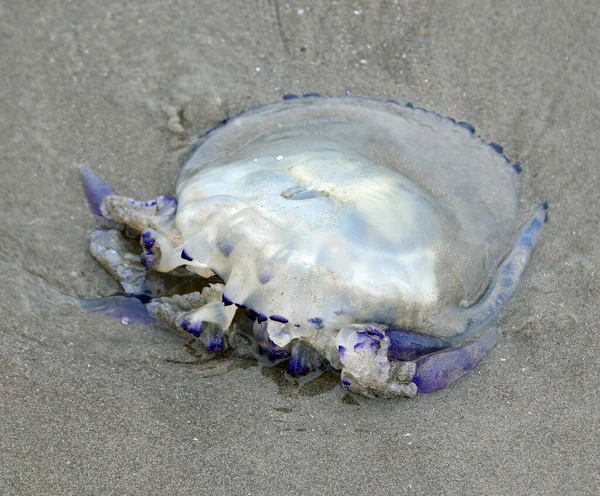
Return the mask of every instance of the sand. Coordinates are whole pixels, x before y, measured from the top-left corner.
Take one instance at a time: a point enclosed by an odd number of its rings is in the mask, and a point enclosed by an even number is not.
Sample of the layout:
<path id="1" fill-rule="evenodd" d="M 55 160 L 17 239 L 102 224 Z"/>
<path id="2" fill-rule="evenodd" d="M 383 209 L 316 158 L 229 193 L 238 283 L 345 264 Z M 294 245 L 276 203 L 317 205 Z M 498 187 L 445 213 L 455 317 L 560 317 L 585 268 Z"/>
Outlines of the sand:
<path id="1" fill-rule="evenodd" d="M 0 3 L 0 495 L 132 494 L 485 494 L 597 494 L 600 483 L 599 265 L 600 67 L 600 8 L 594 0 L 571 3 L 556 1 L 365 2 L 309 2 L 181 0 L 170 5 L 156 0 L 120 2 L 27 0 Z M 407 101 L 472 123 L 483 137 L 503 144 L 509 157 L 523 165 L 523 198 L 528 203 L 550 201 L 551 217 L 521 288 L 499 322 L 506 332 L 499 346 L 472 375 L 444 391 L 412 400 L 367 400 L 349 396 L 329 377 L 296 389 L 279 372 L 240 360 L 217 360 L 201 366 L 176 363 L 193 359 L 185 350 L 187 340 L 157 326 L 128 325 L 81 310 L 76 299 L 117 293 L 117 286 L 89 256 L 87 234 L 96 223 L 86 206 L 77 168 L 81 163 L 101 173 L 120 193 L 146 199 L 173 192 L 180 140 L 167 131 L 162 105 L 181 105 L 189 135 L 201 134 L 229 115 L 279 99 L 283 94 L 313 91 L 335 96 L 349 92 Z"/>

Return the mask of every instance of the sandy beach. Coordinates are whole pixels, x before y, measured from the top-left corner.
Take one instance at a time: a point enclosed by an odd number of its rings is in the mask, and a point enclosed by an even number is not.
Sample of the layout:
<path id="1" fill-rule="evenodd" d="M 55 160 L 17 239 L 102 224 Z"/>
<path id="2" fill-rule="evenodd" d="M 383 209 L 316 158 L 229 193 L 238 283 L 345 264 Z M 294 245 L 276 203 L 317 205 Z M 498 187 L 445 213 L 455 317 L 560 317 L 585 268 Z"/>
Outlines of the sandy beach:
<path id="1" fill-rule="evenodd" d="M 331 494 L 506 495 L 595 495 L 600 488 L 600 234 L 598 217 L 600 210 L 600 4 L 593 0 L 415 2 L 411 1 L 176 1 L 8 1 L 0 4 L 0 418 L 0 495 L 164 494 L 259 495 Z M 525 204 L 549 201 L 551 214 L 521 288 L 498 322 L 505 331 L 500 344 L 471 375 L 443 391 L 414 399 L 372 400 L 350 396 L 330 375 L 299 388 L 287 381 L 280 370 L 263 368 L 253 361 L 219 359 L 197 366 L 185 348 L 188 340 L 157 325 L 130 325 L 80 309 L 78 299 L 119 294 L 119 287 L 89 254 L 88 235 L 97 222 L 87 208 L 78 169 L 81 164 L 98 172 L 121 193 L 141 200 L 172 193 L 185 140 L 168 131 L 163 106 L 181 107 L 187 136 L 201 135 L 230 115 L 281 99 L 284 93 L 381 96 L 414 104 L 473 124 L 482 137 L 502 144 L 508 157 L 522 165 L 521 186 Z"/>

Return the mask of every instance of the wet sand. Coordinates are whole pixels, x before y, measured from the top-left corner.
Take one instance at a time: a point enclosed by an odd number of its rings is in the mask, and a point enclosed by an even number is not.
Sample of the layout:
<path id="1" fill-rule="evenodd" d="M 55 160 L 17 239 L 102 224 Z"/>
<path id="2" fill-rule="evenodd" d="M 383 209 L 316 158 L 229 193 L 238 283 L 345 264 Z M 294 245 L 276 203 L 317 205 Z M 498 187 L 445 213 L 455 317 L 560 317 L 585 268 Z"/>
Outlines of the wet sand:
<path id="1" fill-rule="evenodd" d="M 0 4 L 0 316 L 0 494 L 85 494 L 597 494 L 600 483 L 599 309 L 600 113 L 600 7 L 593 0 L 577 2 L 572 9 L 560 1 L 524 2 L 373 2 L 181 1 L 174 7 L 157 2 L 25 1 Z M 192 360 L 185 347 L 187 340 L 157 326 L 128 325 L 81 310 L 76 300 L 118 293 L 117 286 L 89 255 L 87 235 L 96 222 L 87 209 L 77 169 L 81 163 L 101 173 L 119 192 L 142 200 L 173 192 L 180 141 L 166 130 L 162 105 L 181 105 L 189 135 L 202 134 L 221 120 L 246 109 L 280 99 L 283 94 L 313 91 L 333 96 L 349 92 L 406 101 L 472 123 L 483 137 L 503 144 L 507 155 L 523 165 L 522 188 L 525 202 L 550 201 L 551 217 L 521 288 L 499 322 L 505 333 L 498 348 L 467 378 L 444 391 L 412 400 L 371 400 L 352 398 L 328 376 L 298 390 L 284 379 L 281 372 L 241 360 L 220 359 L 201 366 L 178 363 Z"/>

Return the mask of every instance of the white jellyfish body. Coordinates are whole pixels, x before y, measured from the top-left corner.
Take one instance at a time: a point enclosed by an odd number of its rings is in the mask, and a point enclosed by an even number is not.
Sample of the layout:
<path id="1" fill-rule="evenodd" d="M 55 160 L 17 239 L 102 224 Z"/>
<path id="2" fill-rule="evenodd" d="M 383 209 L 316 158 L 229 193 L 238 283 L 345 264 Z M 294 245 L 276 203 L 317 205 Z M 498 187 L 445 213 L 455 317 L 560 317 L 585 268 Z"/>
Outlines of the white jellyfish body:
<path id="1" fill-rule="evenodd" d="M 366 394 L 415 395 L 418 372 L 391 367 L 405 343 L 396 330 L 409 330 L 407 336 L 425 336 L 438 344 L 422 347 L 447 363 L 450 355 L 482 334 L 512 296 L 547 214 L 541 205 L 519 234 L 518 167 L 512 166 L 498 145 L 485 143 L 470 126 L 411 106 L 359 98 L 312 98 L 287 100 L 239 115 L 202 138 L 185 160 L 176 187 L 177 209 L 165 207 L 166 201 L 137 203 L 117 196 L 106 196 L 101 208 L 103 216 L 137 229 L 141 236 L 146 265 L 164 273 L 184 266 L 203 277 L 215 273 L 223 282 L 220 296 L 201 300 L 198 307 L 164 309 L 173 302 L 158 299 L 147 307 L 166 321 L 193 333 L 225 336 L 237 309 L 247 311 L 254 321 L 254 334 L 273 349 L 309 347 L 335 368 L 348 371 L 344 385 Z M 361 348 L 337 356 L 346 342 Z M 484 346 L 486 354 L 494 344 Z"/>

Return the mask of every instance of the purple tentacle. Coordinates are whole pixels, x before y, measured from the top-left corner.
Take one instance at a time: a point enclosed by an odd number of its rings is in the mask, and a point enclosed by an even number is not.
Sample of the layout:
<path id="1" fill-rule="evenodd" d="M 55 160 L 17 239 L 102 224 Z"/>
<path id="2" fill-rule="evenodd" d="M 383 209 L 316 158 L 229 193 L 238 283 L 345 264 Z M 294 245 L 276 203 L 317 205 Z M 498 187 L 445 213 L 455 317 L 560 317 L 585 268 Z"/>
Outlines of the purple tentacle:
<path id="1" fill-rule="evenodd" d="M 461 348 L 456 348 L 439 352 L 419 359 L 416 363 L 416 370 L 413 381 L 417 386 L 419 392 L 424 393 L 434 392 L 443 389 L 473 369 L 496 345 L 501 335 L 501 328 L 492 326 L 483 336 L 471 343 Z"/>
<path id="2" fill-rule="evenodd" d="M 446 338 L 455 346 L 460 346 L 477 336 L 496 320 L 501 311 L 508 305 L 517 288 L 530 259 L 543 226 L 547 219 L 548 203 L 542 203 L 537 208 L 532 218 L 520 231 L 510 252 L 498 267 L 486 292 L 476 304 L 468 308 L 460 308 L 455 305 L 451 305 L 431 320 L 439 329 L 452 330 L 455 334 Z"/>
<path id="3" fill-rule="evenodd" d="M 431 336 L 406 329 L 396 328 L 387 328 L 386 333 L 390 341 L 390 346 L 388 350 L 388 357 L 403 361 L 409 361 L 414 360 L 422 356 L 431 354 L 451 347 L 452 344 L 441 338 Z"/>
<path id="4" fill-rule="evenodd" d="M 193 335 L 193 336 L 198 337 L 202 334 L 203 330 L 203 325 L 202 321 L 197 321 L 193 322 L 185 318 L 180 322 L 181 328 L 185 331 Z"/>
<path id="5" fill-rule="evenodd" d="M 213 353 L 218 353 L 222 351 L 225 347 L 224 331 L 215 325 L 211 323 L 206 323 L 207 330 L 200 335 L 199 340 L 203 342 L 208 352 Z"/>
<path id="6" fill-rule="evenodd" d="M 322 366 L 322 360 L 314 349 L 307 343 L 300 341 L 296 341 L 293 345 L 291 355 L 288 364 L 288 372 L 293 376 L 299 376 L 306 375 L 320 369 Z"/>
<path id="7" fill-rule="evenodd" d="M 87 168 L 81 168 L 80 171 L 89 205 L 91 210 L 95 215 L 102 216 L 100 207 L 104 198 L 108 196 L 116 195 L 117 193 L 107 182 L 94 172 Z"/>
<path id="8" fill-rule="evenodd" d="M 147 324 L 154 323 L 155 319 L 148 313 L 144 304 L 138 299 L 134 297 L 116 296 L 88 300 L 84 299 L 79 300 L 81 306 L 85 309 L 92 312 L 99 313 L 121 320 L 124 323 L 138 323 Z"/>

